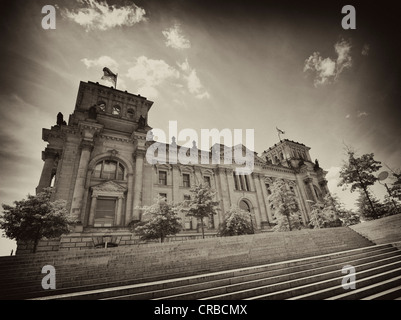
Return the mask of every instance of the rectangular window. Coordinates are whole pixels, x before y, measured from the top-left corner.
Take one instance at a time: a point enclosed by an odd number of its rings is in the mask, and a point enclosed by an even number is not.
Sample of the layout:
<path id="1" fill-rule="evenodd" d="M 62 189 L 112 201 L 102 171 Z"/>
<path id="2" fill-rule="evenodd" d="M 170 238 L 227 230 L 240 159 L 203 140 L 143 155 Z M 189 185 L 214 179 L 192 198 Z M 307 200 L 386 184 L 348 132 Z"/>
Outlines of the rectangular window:
<path id="1" fill-rule="evenodd" d="M 159 171 L 159 184 L 163 185 L 167 185 L 167 172 L 165 171 Z"/>
<path id="2" fill-rule="evenodd" d="M 205 184 L 209 186 L 210 188 L 211 186 L 211 178 L 209 176 L 205 176 L 204 179 Z"/>
<path id="3" fill-rule="evenodd" d="M 94 225 L 96 227 L 108 227 L 113 226 L 114 222 L 115 214 L 116 199 L 98 198 L 96 202 L 96 209 Z"/>
<path id="4" fill-rule="evenodd" d="M 186 187 L 190 187 L 190 175 L 188 174 L 183 174 L 183 186 Z"/>

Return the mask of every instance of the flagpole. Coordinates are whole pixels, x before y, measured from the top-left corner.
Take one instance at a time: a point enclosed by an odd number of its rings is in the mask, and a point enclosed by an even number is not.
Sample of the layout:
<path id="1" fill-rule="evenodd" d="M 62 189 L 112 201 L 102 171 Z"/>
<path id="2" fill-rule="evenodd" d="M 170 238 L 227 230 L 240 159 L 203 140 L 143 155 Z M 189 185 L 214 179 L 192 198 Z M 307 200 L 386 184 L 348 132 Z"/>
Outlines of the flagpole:
<path id="1" fill-rule="evenodd" d="M 116 73 L 115 87 L 116 90 L 117 84 L 118 73 Z"/>

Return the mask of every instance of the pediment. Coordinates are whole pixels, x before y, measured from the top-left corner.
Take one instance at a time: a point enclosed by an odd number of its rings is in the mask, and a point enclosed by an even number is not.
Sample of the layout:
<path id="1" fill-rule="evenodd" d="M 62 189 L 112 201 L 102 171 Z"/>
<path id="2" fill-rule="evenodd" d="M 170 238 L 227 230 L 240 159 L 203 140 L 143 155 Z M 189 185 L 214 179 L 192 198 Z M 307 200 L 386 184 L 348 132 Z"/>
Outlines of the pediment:
<path id="1" fill-rule="evenodd" d="M 120 193 L 124 193 L 126 190 L 126 188 L 120 185 L 115 182 L 111 181 L 108 181 L 92 187 L 92 190 L 96 192 L 101 192 Z"/>

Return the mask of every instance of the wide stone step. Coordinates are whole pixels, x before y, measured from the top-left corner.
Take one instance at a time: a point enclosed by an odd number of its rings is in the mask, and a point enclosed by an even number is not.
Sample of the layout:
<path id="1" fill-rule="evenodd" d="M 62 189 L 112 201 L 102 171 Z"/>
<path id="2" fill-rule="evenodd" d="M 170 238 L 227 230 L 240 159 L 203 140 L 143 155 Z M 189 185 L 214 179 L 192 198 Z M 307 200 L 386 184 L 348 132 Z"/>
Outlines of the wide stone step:
<path id="1" fill-rule="evenodd" d="M 325 298 L 319 291 L 318 295 L 314 294 L 315 292 L 330 288 L 340 284 L 341 290 L 345 290 L 341 286 L 341 282 L 344 276 L 341 272 L 341 269 L 333 272 L 327 272 L 319 274 L 282 282 L 275 284 L 260 286 L 253 288 L 210 296 L 210 295 L 202 299 L 207 300 L 213 299 L 224 300 L 236 300 L 241 299 L 258 300 L 277 300 L 288 299 L 297 295 L 312 293 L 311 297 L 314 296 L 319 299 Z M 377 263 L 370 263 L 361 265 L 356 268 L 359 270 L 359 277 L 366 277 L 374 274 L 380 270 L 391 270 L 397 266 L 401 268 L 401 261 L 391 263 L 377 266 Z"/>
<path id="2" fill-rule="evenodd" d="M 98 299 L 119 296 L 118 299 L 152 299 L 160 297 L 166 298 L 165 295 L 172 295 L 183 294 L 179 297 L 171 297 L 177 299 L 181 298 L 188 299 L 194 299 L 209 295 L 211 289 L 219 293 L 228 292 L 225 290 L 235 290 L 235 288 L 253 287 L 262 283 L 274 283 L 290 279 L 295 279 L 302 276 L 318 274 L 323 272 L 332 271 L 338 271 L 342 269 L 343 265 L 351 263 L 357 265 L 365 263 L 376 263 L 377 260 L 390 259 L 389 261 L 397 261 L 400 257 L 401 252 L 390 246 L 385 246 L 371 247 L 315 257 L 240 269 L 233 270 L 178 279 L 172 279 L 164 282 L 160 281 L 155 283 L 142 284 L 77 293 L 69 295 L 64 295 L 52 298 L 67 299 Z"/>

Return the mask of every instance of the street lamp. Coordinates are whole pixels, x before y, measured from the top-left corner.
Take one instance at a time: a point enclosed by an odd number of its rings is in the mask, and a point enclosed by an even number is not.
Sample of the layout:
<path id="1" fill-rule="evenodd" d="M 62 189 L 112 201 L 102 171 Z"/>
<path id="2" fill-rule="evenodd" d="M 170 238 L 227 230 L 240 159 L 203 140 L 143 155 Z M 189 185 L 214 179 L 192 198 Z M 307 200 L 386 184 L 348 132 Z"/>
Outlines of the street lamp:
<path id="1" fill-rule="evenodd" d="M 315 211 L 314 215 L 315 215 L 316 226 L 317 225 L 319 229 L 320 227 L 317 217 L 317 213 Z M 312 204 L 316 204 L 316 202 L 312 200 L 307 200 L 305 201 Z"/>
<path id="2" fill-rule="evenodd" d="M 378 180 L 379 184 L 383 185 L 380 181 L 382 181 L 386 180 L 389 174 L 387 171 L 382 171 L 378 176 Z M 391 192 L 386 183 L 384 183 L 384 185 L 389 195 L 391 200 L 393 203 L 394 207 L 396 211 L 397 212 L 398 212 L 398 208 L 392 196 Z"/>

